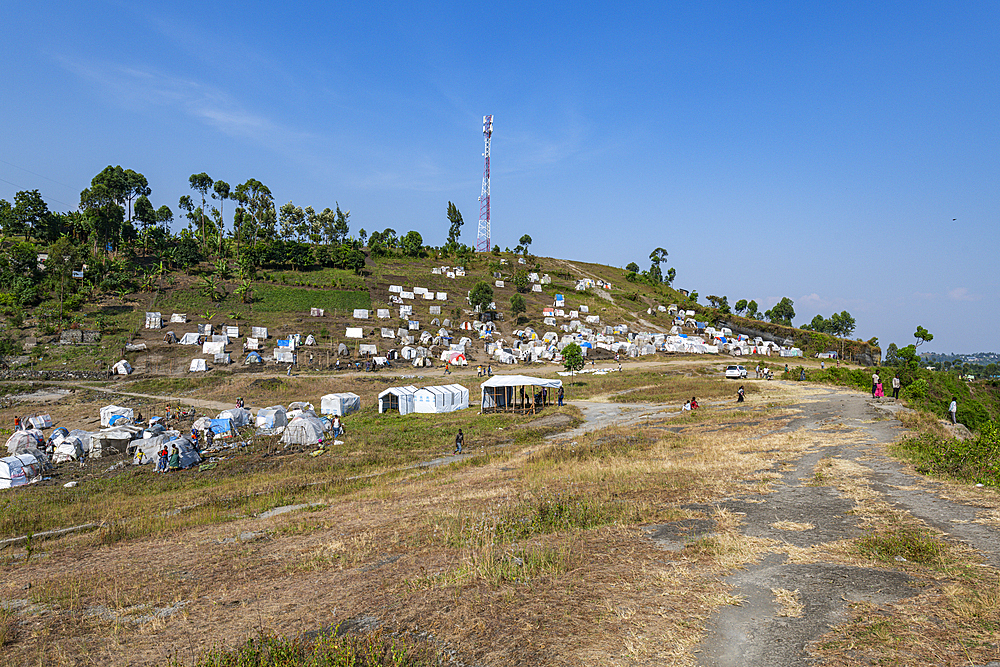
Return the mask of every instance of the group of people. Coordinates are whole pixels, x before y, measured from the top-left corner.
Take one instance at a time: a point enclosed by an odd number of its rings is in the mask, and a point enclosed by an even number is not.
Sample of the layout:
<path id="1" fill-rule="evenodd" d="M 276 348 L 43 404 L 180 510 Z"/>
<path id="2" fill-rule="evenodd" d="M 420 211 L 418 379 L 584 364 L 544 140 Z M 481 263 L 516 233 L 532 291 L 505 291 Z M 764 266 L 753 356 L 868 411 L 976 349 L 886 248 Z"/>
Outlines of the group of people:
<path id="1" fill-rule="evenodd" d="M 172 471 L 180 470 L 180 451 L 175 443 L 169 452 L 166 445 L 158 452 L 158 456 L 156 472 L 165 473 Z"/>
<path id="2" fill-rule="evenodd" d="M 758 363 L 755 369 L 757 379 L 767 379 L 769 380 L 773 378 L 773 373 L 769 367 L 763 367 Z M 786 372 L 787 370 L 787 364 L 786 366 Z"/>
<path id="3" fill-rule="evenodd" d="M 697 401 L 696 397 L 693 396 L 689 401 L 686 401 L 682 408 L 682 411 L 688 411 L 698 409 L 699 405 Z"/>
<path id="4" fill-rule="evenodd" d="M 477 377 L 481 377 L 485 376 L 490 377 L 493 375 L 491 364 L 486 366 L 478 365 L 477 368 Z"/>
<path id="5" fill-rule="evenodd" d="M 882 381 L 878 372 L 876 370 L 872 376 L 872 398 L 881 398 L 885 396 Z M 898 397 L 901 386 L 901 382 L 898 373 L 893 378 L 891 382 L 892 394 L 893 399 L 898 400 Z"/>

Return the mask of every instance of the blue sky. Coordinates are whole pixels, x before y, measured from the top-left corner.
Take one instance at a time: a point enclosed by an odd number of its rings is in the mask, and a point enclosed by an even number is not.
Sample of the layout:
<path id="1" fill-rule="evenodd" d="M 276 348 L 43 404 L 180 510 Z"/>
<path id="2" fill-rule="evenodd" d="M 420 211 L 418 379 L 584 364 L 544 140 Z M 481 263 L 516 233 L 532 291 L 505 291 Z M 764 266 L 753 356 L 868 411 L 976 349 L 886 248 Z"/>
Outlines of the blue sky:
<path id="1" fill-rule="evenodd" d="M 482 115 L 493 114 L 492 211 L 494 243 L 511 247 L 527 232 L 538 255 L 646 267 L 653 247 L 667 248 L 679 287 L 772 305 L 784 295 L 794 299 L 798 324 L 846 309 L 858 320 L 855 336 L 908 345 L 918 324 L 936 335 L 924 348 L 944 352 L 998 351 L 997 271 L 1000 165 L 1000 3 L 949 3 L 633 3 L 623 9 L 603 4 L 381 4 L 373 10 L 362 3 L 96 3 L 20 3 L 6 10 L 0 77 L 4 139 L 0 153 L 0 198 L 37 187 L 55 211 L 72 209 L 92 177 L 110 163 L 134 169 L 149 178 L 153 203 L 175 209 L 192 173 L 203 172 L 234 185 L 253 177 L 268 185 L 278 204 L 351 209 L 351 228 L 417 230 L 430 245 L 445 241 L 447 201 L 454 201 L 466 218 L 463 240 L 474 246 L 482 175 Z"/>

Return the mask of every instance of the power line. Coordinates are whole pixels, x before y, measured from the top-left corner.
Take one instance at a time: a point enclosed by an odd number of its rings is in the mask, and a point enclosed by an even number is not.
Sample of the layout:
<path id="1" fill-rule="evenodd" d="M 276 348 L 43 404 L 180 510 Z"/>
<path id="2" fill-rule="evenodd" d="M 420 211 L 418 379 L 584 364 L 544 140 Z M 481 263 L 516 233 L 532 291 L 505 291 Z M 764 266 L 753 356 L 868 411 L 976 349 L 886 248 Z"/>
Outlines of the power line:
<path id="1" fill-rule="evenodd" d="M 58 184 L 71 189 L 74 189 L 73 186 L 68 185 L 32 171 L 14 164 L 8 162 L 0 159 L 0 163 L 22 170 L 28 173 L 38 177 L 43 178 L 54 183 Z"/>
<path id="2" fill-rule="evenodd" d="M 56 199 L 43 195 L 41 195 L 41 198 L 49 202 L 60 204 L 67 207 L 71 209 L 75 209 L 76 205 L 66 203 Z M 0 182 L 1 181 L 18 189 L 22 191 L 26 189 L 22 186 L 4 179 L 0 178 Z"/>

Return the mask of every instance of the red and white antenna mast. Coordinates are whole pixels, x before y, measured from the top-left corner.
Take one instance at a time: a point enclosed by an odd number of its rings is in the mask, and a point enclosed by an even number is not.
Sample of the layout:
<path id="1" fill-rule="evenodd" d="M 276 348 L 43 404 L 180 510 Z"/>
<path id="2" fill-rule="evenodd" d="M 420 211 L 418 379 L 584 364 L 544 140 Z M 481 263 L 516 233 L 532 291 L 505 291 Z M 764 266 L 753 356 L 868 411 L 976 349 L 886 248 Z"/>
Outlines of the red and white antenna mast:
<path id="1" fill-rule="evenodd" d="M 491 242 L 490 219 L 490 150 L 493 120 L 493 115 L 483 117 L 483 129 L 485 145 L 484 155 L 485 161 L 482 189 L 480 199 L 480 212 L 477 242 L 477 252 L 488 252 L 492 249 Z"/>

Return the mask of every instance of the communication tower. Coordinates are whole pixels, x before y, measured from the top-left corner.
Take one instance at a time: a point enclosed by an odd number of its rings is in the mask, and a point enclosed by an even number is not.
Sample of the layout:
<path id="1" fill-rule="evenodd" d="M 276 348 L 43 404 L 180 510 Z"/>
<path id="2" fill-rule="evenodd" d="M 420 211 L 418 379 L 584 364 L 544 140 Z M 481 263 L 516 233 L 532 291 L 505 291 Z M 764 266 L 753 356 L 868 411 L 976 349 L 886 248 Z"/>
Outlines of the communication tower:
<path id="1" fill-rule="evenodd" d="M 488 252 L 492 249 L 491 242 L 490 219 L 490 150 L 493 119 L 492 114 L 483 117 L 483 128 L 485 147 L 484 154 L 485 162 L 481 196 L 480 197 L 480 212 L 477 241 L 477 252 Z"/>

